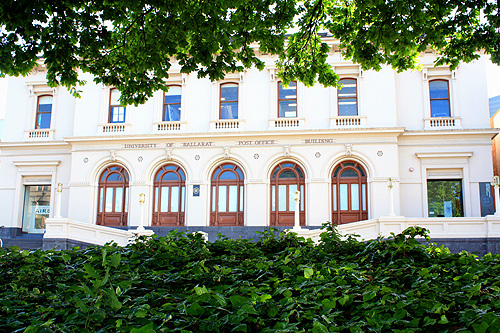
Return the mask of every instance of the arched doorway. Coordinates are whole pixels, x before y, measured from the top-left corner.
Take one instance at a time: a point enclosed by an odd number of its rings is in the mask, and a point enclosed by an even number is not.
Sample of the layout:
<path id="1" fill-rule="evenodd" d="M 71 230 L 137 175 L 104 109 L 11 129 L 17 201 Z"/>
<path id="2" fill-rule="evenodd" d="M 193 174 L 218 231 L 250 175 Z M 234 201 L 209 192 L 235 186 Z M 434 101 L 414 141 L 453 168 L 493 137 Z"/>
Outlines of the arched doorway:
<path id="1" fill-rule="evenodd" d="M 98 194 L 98 210 L 96 223 L 99 225 L 110 226 L 126 226 L 128 219 L 128 200 L 129 178 L 127 170 L 123 167 L 119 165 L 112 165 L 105 168 L 99 179 Z"/>
<path id="2" fill-rule="evenodd" d="M 336 224 L 341 224 L 354 222 L 368 219 L 367 198 L 367 179 L 366 172 L 362 166 L 356 161 L 348 160 L 339 163 L 334 169 L 332 176 L 332 221 Z"/>
<path id="3" fill-rule="evenodd" d="M 230 163 L 225 163 L 217 167 L 212 174 L 211 183 L 211 203 L 210 226 L 244 226 L 244 176 L 241 168 L 234 164 Z"/>
<path id="4" fill-rule="evenodd" d="M 168 164 L 161 167 L 156 174 L 154 179 L 153 206 L 153 215 L 152 226 L 183 226 L 185 219 L 185 186 L 186 178 L 185 173 L 179 165 Z"/>
<path id="5" fill-rule="evenodd" d="M 271 185 L 271 213 L 270 226 L 294 226 L 295 196 L 295 191 L 300 191 L 300 225 L 305 227 L 305 180 L 304 173 L 298 165 L 292 162 L 284 162 L 277 165 L 273 170 L 270 183 Z"/>

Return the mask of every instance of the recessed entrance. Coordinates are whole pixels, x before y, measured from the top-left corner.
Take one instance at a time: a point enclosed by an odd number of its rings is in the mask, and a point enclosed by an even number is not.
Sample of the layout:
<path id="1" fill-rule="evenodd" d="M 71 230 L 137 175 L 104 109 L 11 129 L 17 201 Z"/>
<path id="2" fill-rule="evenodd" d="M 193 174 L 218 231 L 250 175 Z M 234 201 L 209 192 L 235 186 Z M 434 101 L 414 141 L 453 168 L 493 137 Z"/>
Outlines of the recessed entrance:
<path id="1" fill-rule="evenodd" d="M 170 164 L 161 167 L 156 174 L 154 182 L 154 201 L 152 226 L 184 226 L 185 214 L 185 184 L 186 180 L 185 173 L 179 166 Z"/>
<path id="2" fill-rule="evenodd" d="M 270 183 L 271 183 L 271 213 L 270 226 L 294 226 L 295 202 L 295 191 L 300 191 L 300 209 L 299 211 L 300 225 L 305 227 L 305 204 L 304 200 L 305 196 L 304 190 L 305 188 L 305 180 L 304 173 L 298 165 L 292 162 L 282 162 L 273 170 Z"/>
<path id="3" fill-rule="evenodd" d="M 97 224 L 107 226 L 127 226 L 128 214 L 128 201 L 129 179 L 128 173 L 124 167 L 117 165 L 113 165 L 108 167 L 102 172 L 99 180 L 98 205 Z"/>
<path id="4" fill-rule="evenodd" d="M 213 171 L 211 182 L 211 203 L 210 226 L 244 226 L 244 176 L 241 168 L 231 163 L 227 163 L 219 166 Z"/>
<path id="5" fill-rule="evenodd" d="M 333 209 L 332 220 L 334 224 L 344 224 L 368 219 L 367 198 L 367 179 L 365 170 L 358 162 L 352 161 L 345 161 L 338 164 L 334 169 L 332 176 L 332 205 Z"/>

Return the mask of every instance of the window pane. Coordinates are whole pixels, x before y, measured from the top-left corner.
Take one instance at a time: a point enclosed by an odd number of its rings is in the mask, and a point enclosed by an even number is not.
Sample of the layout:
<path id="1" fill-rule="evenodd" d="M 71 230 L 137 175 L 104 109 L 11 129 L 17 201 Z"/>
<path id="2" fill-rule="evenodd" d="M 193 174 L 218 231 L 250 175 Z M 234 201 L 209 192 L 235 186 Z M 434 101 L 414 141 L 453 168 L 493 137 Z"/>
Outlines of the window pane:
<path id="1" fill-rule="evenodd" d="M 297 185 L 289 185 L 289 209 L 290 211 L 294 211 L 295 209 L 295 199 L 294 201 L 295 196 L 295 192 L 297 189 Z"/>
<path id="2" fill-rule="evenodd" d="M 276 199 L 275 194 L 276 196 L 276 190 L 274 184 L 272 187 L 271 196 L 272 200 L 271 198 L 272 204 L 272 211 L 276 211 Z"/>
<path id="3" fill-rule="evenodd" d="M 236 180 L 237 178 L 236 174 L 231 171 L 226 171 L 222 173 L 219 179 L 224 180 Z"/>
<path id="4" fill-rule="evenodd" d="M 158 208 L 159 196 L 159 187 L 156 187 L 155 190 L 155 199 L 154 212 L 158 212 Z"/>
<path id="5" fill-rule="evenodd" d="M 119 187 L 121 188 L 116 188 L 115 196 L 115 212 L 122 212 L 123 202 L 123 188 Z"/>
<path id="6" fill-rule="evenodd" d="M 181 196 L 181 212 L 184 212 L 185 198 L 185 187 L 182 187 Z"/>
<path id="7" fill-rule="evenodd" d="M 163 121 L 180 121 L 181 105 L 179 104 L 171 104 L 169 105 L 164 105 L 164 116 Z"/>
<path id="8" fill-rule="evenodd" d="M 232 84 L 225 84 L 221 85 L 221 89 L 220 94 L 221 94 L 220 98 L 221 102 L 230 101 L 238 101 L 238 84 L 230 83 Z"/>
<path id="9" fill-rule="evenodd" d="M 357 184 L 351 184 L 351 210 L 359 210 L 359 185 Z"/>
<path id="10" fill-rule="evenodd" d="M 236 102 L 224 102 L 226 103 L 221 103 L 221 113 L 220 115 L 221 119 L 238 119 L 238 103 Z"/>
<path id="11" fill-rule="evenodd" d="M 171 207 L 170 212 L 178 212 L 179 210 L 179 187 L 173 186 L 175 187 L 171 187 Z"/>
<path id="12" fill-rule="evenodd" d="M 23 231 L 28 232 L 32 232 L 43 231 L 45 228 L 45 220 L 49 218 L 50 210 L 50 205 L 51 187 L 48 185 L 34 185 L 32 186 L 26 186 L 25 190 L 23 222 Z"/>
<path id="13" fill-rule="evenodd" d="M 285 170 L 280 174 L 279 179 L 297 179 L 297 176 L 293 171 L 289 170 Z"/>
<path id="14" fill-rule="evenodd" d="M 117 89 L 113 89 L 111 90 L 110 105 L 121 105 L 119 99 L 121 95 L 121 94 Z"/>
<path id="15" fill-rule="evenodd" d="M 99 212 L 103 212 L 103 208 L 104 196 L 104 188 L 101 188 L 100 191 L 100 199 L 99 208 Z"/>
<path id="16" fill-rule="evenodd" d="M 300 210 L 303 211 L 304 211 L 305 202 L 304 199 L 305 192 L 304 189 L 304 185 L 301 185 L 300 190 L 300 194 L 301 206 Z"/>
<path id="17" fill-rule="evenodd" d="M 181 103 L 181 98 L 182 88 L 178 86 L 169 86 L 167 92 L 165 92 L 165 96 L 164 103 Z"/>
<path id="18" fill-rule="evenodd" d="M 216 206 L 216 202 L 217 198 L 216 197 L 216 188 L 214 185 L 212 188 L 212 212 L 215 212 Z"/>
<path id="19" fill-rule="evenodd" d="M 428 196 L 428 210 L 429 217 L 458 217 L 463 216 L 462 189 L 461 180 L 427 180 Z"/>
<path id="20" fill-rule="evenodd" d="M 338 95 L 340 97 L 356 97 L 357 92 L 356 89 L 356 80 L 352 79 L 343 79 L 338 82 L 341 83 L 343 87 L 339 90 Z"/>
<path id="21" fill-rule="evenodd" d="M 337 211 L 337 191 L 336 184 L 333 184 L 332 191 L 333 208 L 333 211 Z"/>
<path id="22" fill-rule="evenodd" d="M 363 210 L 367 210 L 366 199 L 366 184 L 362 184 L 362 208 Z"/>
<path id="23" fill-rule="evenodd" d="M 165 173 L 162 180 L 165 181 L 167 180 L 172 181 L 179 181 L 179 178 L 177 174 L 173 172 L 169 172 Z"/>
<path id="24" fill-rule="evenodd" d="M 113 188 L 106 188 L 106 203 L 105 212 L 112 212 L 113 206 Z"/>
<path id="25" fill-rule="evenodd" d="M 116 173 L 111 173 L 107 179 L 106 181 L 112 181 L 123 182 L 123 176 L 122 178 L 121 174 L 114 172 Z"/>
<path id="26" fill-rule="evenodd" d="M 447 100 L 432 100 L 430 101 L 431 109 L 431 117 L 448 117 L 450 116 L 449 111 L 449 100 L 445 99 Z"/>
<path id="27" fill-rule="evenodd" d="M 280 82 L 279 81 L 278 90 L 278 97 L 280 100 L 285 99 L 295 99 L 295 101 L 297 97 L 296 93 L 297 89 L 297 85 L 295 81 L 291 81 L 287 87 L 284 87 L 282 83 Z"/>
<path id="28" fill-rule="evenodd" d="M 51 113 L 39 113 L 38 115 L 37 124 L 37 128 L 42 129 L 46 129 L 50 128 L 51 117 Z"/>
<path id="29" fill-rule="evenodd" d="M 162 187 L 161 190 L 161 205 L 160 203 L 161 212 L 168 212 L 169 191 L 169 187 Z"/>
<path id="30" fill-rule="evenodd" d="M 126 187 L 125 190 L 125 203 L 124 201 L 125 207 L 124 212 L 128 212 L 128 187 Z"/>
<path id="31" fill-rule="evenodd" d="M 346 184 L 340 184 L 339 188 L 340 190 L 339 197 L 340 195 L 340 210 L 348 210 L 348 185 Z"/>
<path id="32" fill-rule="evenodd" d="M 278 210 L 281 211 L 285 211 L 287 210 L 286 206 L 287 196 L 287 190 L 286 185 L 279 185 L 278 188 Z"/>
<path id="33" fill-rule="evenodd" d="M 447 99 L 448 97 L 448 82 L 446 81 L 431 81 L 430 83 L 429 81 L 430 94 L 430 98 L 433 99 L 439 98 L 443 98 Z"/>
<path id="34" fill-rule="evenodd" d="M 352 98 L 347 98 L 345 99 L 339 99 L 339 116 L 353 116 L 357 115 L 357 102 L 355 98 L 351 99 Z"/>
<path id="35" fill-rule="evenodd" d="M 218 212 L 226 212 L 227 210 L 227 186 L 219 186 L 218 208 Z"/>
<path id="36" fill-rule="evenodd" d="M 296 101 L 294 100 L 292 101 L 279 101 L 279 117 L 296 117 L 297 115 L 296 109 L 297 105 Z"/>
<path id="37" fill-rule="evenodd" d="M 229 204 L 228 211 L 231 212 L 236 212 L 237 210 L 238 194 L 238 190 L 236 185 L 232 186 L 229 186 Z"/>
<path id="38" fill-rule="evenodd" d="M 244 203 L 243 199 L 244 197 L 244 187 L 242 186 L 240 186 L 240 204 L 239 211 L 243 211 Z"/>
<path id="39" fill-rule="evenodd" d="M 111 110 L 111 122 L 114 123 L 123 123 L 125 120 L 125 108 L 120 106 L 116 107 L 112 107 Z"/>
<path id="40" fill-rule="evenodd" d="M 358 174 L 352 169 L 347 169 L 342 172 L 340 177 L 343 178 L 355 177 L 356 179 L 358 176 Z"/>

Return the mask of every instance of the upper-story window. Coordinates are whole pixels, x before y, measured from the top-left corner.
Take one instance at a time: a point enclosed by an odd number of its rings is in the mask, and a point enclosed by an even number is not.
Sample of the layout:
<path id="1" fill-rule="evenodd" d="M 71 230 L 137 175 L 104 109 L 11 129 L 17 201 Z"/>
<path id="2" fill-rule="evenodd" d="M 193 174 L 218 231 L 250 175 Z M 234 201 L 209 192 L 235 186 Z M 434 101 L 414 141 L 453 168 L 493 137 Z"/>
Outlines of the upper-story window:
<path id="1" fill-rule="evenodd" d="M 291 117 L 297 117 L 297 85 L 296 81 L 290 82 L 286 88 L 281 81 L 278 84 L 278 118 Z"/>
<path id="2" fill-rule="evenodd" d="M 225 83 L 220 85 L 220 119 L 238 119 L 238 83 Z"/>
<path id="3" fill-rule="evenodd" d="M 172 85 L 168 87 L 168 91 L 164 93 L 163 116 L 163 121 L 180 121 L 181 115 L 181 105 L 182 87 L 178 85 Z"/>
<path id="4" fill-rule="evenodd" d="M 37 129 L 49 129 L 51 124 L 52 105 L 53 101 L 53 95 L 43 95 L 39 96 L 38 95 L 37 106 L 36 122 L 35 127 Z"/>
<path id="5" fill-rule="evenodd" d="M 431 117 L 450 117 L 450 105 L 449 84 L 448 80 L 433 80 L 429 82 L 430 105 L 431 113 Z"/>
<path id="6" fill-rule="evenodd" d="M 352 78 L 346 78 L 338 81 L 342 86 L 342 88 L 338 90 L 338 116 L 358 116 L 357 97 L 357 80 Z"/>
<path id="7" fill-rule="evenodd" d="M 120 101 L 119 101 L 121 94 L 118 89 L 114 88 L 110 90 L 109 116 L 109 123 L 124 123 L 125 121 L 125 116 L 126 108 L 120 104 Z"/>

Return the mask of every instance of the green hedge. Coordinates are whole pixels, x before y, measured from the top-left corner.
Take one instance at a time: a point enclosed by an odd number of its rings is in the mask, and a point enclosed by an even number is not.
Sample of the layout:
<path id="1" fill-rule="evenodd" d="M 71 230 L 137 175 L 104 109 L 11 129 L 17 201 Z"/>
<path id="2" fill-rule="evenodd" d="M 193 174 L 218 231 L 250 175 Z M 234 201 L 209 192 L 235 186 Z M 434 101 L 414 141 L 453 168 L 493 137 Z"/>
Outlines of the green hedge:
<path id="1" fill-rule="evenodd" d="M 175 231 L 162 238 L 140 238 L 136 243 L 123 248 L 113 244 L 81 250 L 55 251 L 20 251 L 14 248 L 0 250 L 0 332 L 302 332 L 456 332 L 500 332 L 500 256 L 488 254 L 480 258 L 469 253 L 452 254 L 446 248 L 421 245 L 414 237 L 427 235 L 425 229 L 413 228 L 393 237 L 362 242 L 352 237 L 342 240 L 334 228 L 327 226 L 319 246 L 289 233 L 276 236 L 271 229 L 257 243 L 242 239 L 234 240 L 221 237 L 213 243 L 205 243 L 199 235 L 184 234 Z"/>

